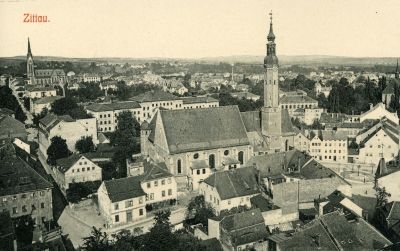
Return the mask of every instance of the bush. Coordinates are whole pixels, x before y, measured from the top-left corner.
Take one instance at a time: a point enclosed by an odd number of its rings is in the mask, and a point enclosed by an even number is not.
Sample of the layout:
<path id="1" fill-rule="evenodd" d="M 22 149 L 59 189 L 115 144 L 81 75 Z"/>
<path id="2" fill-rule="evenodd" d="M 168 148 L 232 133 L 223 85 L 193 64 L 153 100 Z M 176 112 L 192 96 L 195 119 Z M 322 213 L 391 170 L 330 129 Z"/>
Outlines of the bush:
<path id="1" fill-rule="evenodd" d="M 69 187 L 66 192 L 68 202 L 75 203 L 79 202 L 81 200 L 91 194 L 95 193 L 101 184 L 101 181 L 88 181 L 90 182 L 74 183 L 70 184 Z"/>

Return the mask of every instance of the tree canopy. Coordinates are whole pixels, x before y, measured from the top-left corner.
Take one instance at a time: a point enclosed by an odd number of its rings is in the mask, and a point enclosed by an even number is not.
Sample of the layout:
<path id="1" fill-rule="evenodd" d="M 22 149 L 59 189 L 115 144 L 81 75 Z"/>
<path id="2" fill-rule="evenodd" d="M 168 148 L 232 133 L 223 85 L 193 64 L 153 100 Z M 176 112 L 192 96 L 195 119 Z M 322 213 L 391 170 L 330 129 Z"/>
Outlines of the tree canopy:
<path id="1" fill-rule="evenodd" d="M 16 98 L 12 93 L 12 91 L 9 87 L 5 86 L 1 86 L 0 89 L 0 108 L 7 108 L 15 112 L 15 118 L 23 123 L 27 118 L 19 104 Z"/>
<path id="2" fill-rule="evenodd" d="M 138 152 L 140 150 L 137 144 L 136 138 L 136 134 L 137 128 L 141 126 L 132 115 L 131 111 L 124 111 L 119 114 L 117 118 L 117 128 L 111 137 L 111 143 L 116 146 L 117 150 L 114 155 L 113 160 L 117 165 L 120 177 L 126 177 L 126 159 L 131 157 L 133 153 Z"/>
<path id="3" fill-rule="evenodd" d="M 68 157 L 70 154 L 70 152 L 66 143 L 66 140 L 59 136 L 53 136 L 55 137 L 51 138 L 51 143 L 47 150 L 48 160 L 47 160 L 49 164 L 54 165 L 56 164 L 56 160 L 62 158 Z"/>
<path id="4" fill-rule="evenodd" d="M 74 97 L 64 97 L 53 102 L 51 106 L 51 111 L 57 115 L 69 115 L 73 118 L 75 119 L 79 119 L 90 118 L 90 117 L 83 108 L 83 107 L 78 105 Z"/>
<path id="5" fill-rule="evenodd" d="M 81 153 L 93 152 L 94 150 L 94 144 L 91 136 L 85 136 L 87 137 L 83 137 L 76 142 L 75 146 L 76 150 L 80 152 Z"/>

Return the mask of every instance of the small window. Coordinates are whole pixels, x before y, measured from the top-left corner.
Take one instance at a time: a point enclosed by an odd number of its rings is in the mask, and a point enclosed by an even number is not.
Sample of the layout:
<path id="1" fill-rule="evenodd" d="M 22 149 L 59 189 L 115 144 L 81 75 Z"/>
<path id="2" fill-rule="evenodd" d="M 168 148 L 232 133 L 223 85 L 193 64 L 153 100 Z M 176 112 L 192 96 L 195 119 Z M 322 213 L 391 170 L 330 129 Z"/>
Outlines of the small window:
<path id="1" fill-rule="evenodd" d="M 161 182 L 161 185 L 165 185 L 165 180 L 164 178 Z"/>
<path id="2" fill-rule="evenodd" d="M 224 153 L 225 156 L 229 155 L 229 150 L 225 150 Z"/>
<path id="3" fill-rule="evenodd" d="M 119 205 L 120 204 L 116 203 L 114 205 L 114 210 L 118 210 L 119 209 Z"/>
<path id="4" fill-rule="evenodd" d="M 119 215 L 115 215 L 115 222 L 119 222 Z"/>
<path id="5" fill-rule="evenodd" d="M 196 152 L 193 156 L 194 159 L 198 159 L 199 158 L 199 154 L 197 153 Z"/>
<path id="6" fill-rule="evenodd" d="M 139 209 L 139 215 L 142 216 L 143 214 L 143 209 Z"/>
<path id="7" fill-rule="evenodd" d="M 198 168 L 197 173 L 197 175 L 200 175 L 200 170 Z"/>
<path id="8" fill-rule="evenodd" d="M 41 203 L 41 207 L 42 209 L 46 207 L 45 206 L 44 203 Z"/>
<path id="9" fill-rule="evenodd" d="M 164 196 L 166 195 L 164 189 L 162 192 L 162 197 L 166 197 Z"/>
<path id="10" fill-rule="evenodd" d="M 149 181 L 147 184 L 147 188 L 150 188 L 151 187 L 151 183 Z"/>
<path id="11" fill-rule="evenodd" d="M 158 180 L 154 181 L 154 186 L 157 187 L 158 185 L 158 181 L 156 181 Z"/>
<path id="12" fill-rule="evenodd" d="M 172 194 L 172 189 L 168 189 L 168 195 L 171 196 Z"/>

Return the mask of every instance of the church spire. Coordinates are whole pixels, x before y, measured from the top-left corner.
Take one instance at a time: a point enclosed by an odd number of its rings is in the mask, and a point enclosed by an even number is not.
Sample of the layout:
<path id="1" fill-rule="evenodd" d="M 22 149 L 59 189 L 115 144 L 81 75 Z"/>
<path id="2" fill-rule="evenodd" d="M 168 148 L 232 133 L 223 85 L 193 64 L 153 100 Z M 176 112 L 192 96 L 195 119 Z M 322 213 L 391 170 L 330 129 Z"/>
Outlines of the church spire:
<path id="1" fill-rule="evenodd" d="M 28 38 L 28 55 L 31 55 L 32 54 L 31 49 L 29 37 Z"/>
<path id="2" fill-rule="evenodd" d="M 270 26 L 269 33 L 267 37 L 267 40 L 273 42 L 274 42 L 275 38 L 275 36 L 273 32 L 273 23 L 272 19 L 273 21 L 272 11 L 269 13 L 270 17 Z"/>
<path id="3" fill-rule="evenodd" d="M 272 10 L 269 14 L 270 18 L 270 27 L 269 32 L 267 36 L 267 41 L 268 39 L 267 46 L 267 54 L 265 58 L 264 59 L 264 68 L 271 67 L 274 65 L 278 65 L 278 59 L 276 56 L 276 51 L 275 36 L 273 31 L 272 12 Z"/>

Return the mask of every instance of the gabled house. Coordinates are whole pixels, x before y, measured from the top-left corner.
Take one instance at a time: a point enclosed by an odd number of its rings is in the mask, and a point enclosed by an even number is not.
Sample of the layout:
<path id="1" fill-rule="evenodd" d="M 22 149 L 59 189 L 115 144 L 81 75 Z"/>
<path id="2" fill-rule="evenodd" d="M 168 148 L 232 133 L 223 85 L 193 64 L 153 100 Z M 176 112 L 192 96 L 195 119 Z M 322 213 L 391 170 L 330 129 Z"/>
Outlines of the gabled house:
<path id="1" fill-rule="evenodd" d="M 94 163 L 91 159 L 84 155 L 73 154 L 66 158 L 58 159 L 56 162 L 56 166 L 53 167 L 54 178 L 63 193 L 65 193 L 71 183 L 79 183 L 93 181 L 102 181 L 102 171 L 101 167 Z"/>
<path id="2" fill-rule="evenodd" d="M 59 136 L 66 140 L 67 145 L 69 150 L 73 152 L 75 151 L 75 145 L 77 141 L 83 137 L 88 136 L 92 137 L 93 143 L 98 145 L 97 133 L 96 118 L 80 119 L 73 119 L 68 115 L 58 116 L 54 114 L 50 113 L 43 118 L 39 121 L 39 127 L 38 140 L 40 152 L 43 157 L 47 160 L 47 150 L 51 143 L 51 139 L 55 136 Z"/>
<path id="3" fill-rule="evenodd" d="M 199 184 L 199 193 L 204 196 L 206 202 L 211 204 L 218 216 L 223 211 L 229 211 L 230 209 L 244 206 L 250 209 L 251 205 L 250 198 L 261 193 L 260 192 L 258 186 L 256 170 L 252 167 L 246 167 L 244 168 L 234 169 L 227 171 L 219 171 L 214 173 Z"/>
<path id="4" fill-rule="evenodd" d="M 259 209 L 252 209 L 244 212 L 228 215 L 217 220 L 209 219 L 208 230 L 211 238 L 217 238 L 221 243 L 225 250 L 239 251 L 252 249 L 257 250 L 266 250 L 267 246 L 267 239 L 269 235 L 267 231 L 263 217 Z"/>
<path id="5" fill-rule="evenodd" d="M 122 178 L 113 180 L 103 181 L 97 192 L 98 196 L 99 210 L 105 221 L 108 226 L 112 226 L 132 222 L 146 217 L 145 200 L 146 194 L 143 190 L 140 183 L 140 176 L 134 176 L 132 177 Z"/>

